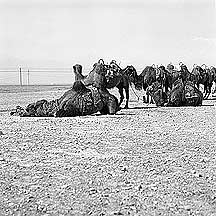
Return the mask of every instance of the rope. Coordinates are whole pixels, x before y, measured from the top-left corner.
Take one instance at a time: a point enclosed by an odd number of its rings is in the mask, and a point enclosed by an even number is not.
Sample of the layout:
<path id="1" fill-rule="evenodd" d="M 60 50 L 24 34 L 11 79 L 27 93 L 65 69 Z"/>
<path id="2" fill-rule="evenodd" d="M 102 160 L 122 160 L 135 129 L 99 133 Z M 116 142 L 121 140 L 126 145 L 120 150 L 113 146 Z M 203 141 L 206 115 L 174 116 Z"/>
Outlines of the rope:
<path id="1" fill-rule="evenodd" d="M 139 102 L 140 98 L 136 93 L 131 84 L 130 85 L 130 86 L 133 92 L 136 96 L 138 99 Z"/>

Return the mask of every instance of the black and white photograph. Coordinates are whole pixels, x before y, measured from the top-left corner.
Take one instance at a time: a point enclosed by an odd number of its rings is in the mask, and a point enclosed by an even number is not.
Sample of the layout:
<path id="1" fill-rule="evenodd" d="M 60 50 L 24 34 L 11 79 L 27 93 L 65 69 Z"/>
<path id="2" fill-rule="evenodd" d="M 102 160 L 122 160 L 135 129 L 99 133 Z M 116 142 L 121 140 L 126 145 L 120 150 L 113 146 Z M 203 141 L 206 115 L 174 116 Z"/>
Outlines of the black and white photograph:
<path id="1" fill-rule="evenodd" d="M 129 216 L 216 216 L 216 0 L 0 0 L 0 216 Z"/>

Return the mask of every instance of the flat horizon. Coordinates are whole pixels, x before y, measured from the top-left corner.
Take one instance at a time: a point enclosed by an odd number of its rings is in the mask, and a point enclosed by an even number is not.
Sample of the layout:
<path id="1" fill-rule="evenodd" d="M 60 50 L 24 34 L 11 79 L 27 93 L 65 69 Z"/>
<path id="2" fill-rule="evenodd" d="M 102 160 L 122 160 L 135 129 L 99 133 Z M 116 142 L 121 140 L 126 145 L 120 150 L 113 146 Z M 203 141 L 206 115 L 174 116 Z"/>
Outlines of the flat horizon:
<path id="1" fill-rule="evenodd" d="M 77 63 L 83 65 L 84 73 L 88 72 L 92 65 L 102 57 L 107 63 L 114 59 L 124 68 L 128 65 L 132 65 L 140 72 L 145 66 L 154 64 L 159 65 L 161 64 L 166 65 L 172 62 L 175 66 L 181 61 L 190 68 L 195 64 L 200 65 L 204 63 L 211 66 L 216 65 L 216 13 L 215 0 L 152 0 L 154 1 L 146 0 L 91 0 L 87 1 L 81 0 L 53 0 L 51 4 L 49 0 L 7 0 L 9 1 L 0 0 L 0 26 L 1 30 L 0 41 L 1 46 L 0 53 L 0 68 L 36 67 L 57 67 L 70 68 Z M 49 82 L 66 82 L 65 77 L 59 75 L 51 77 L 36 77 L 34 82 L 38 82 L 43 83 L 45 78 Z M 0 75 L 0 84 L 5 83 L 17 84 L 17 77 L 1 74 Z"/>

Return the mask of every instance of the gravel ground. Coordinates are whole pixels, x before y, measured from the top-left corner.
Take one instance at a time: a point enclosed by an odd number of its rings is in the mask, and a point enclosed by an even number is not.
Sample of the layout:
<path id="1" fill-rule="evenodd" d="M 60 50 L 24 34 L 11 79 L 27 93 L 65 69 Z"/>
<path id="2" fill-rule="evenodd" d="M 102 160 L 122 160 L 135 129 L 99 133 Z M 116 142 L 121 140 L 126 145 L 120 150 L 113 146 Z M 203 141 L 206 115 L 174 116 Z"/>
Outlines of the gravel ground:
<path id="1" fill-rule="evenodd" d="M 91 116 L 68 118 L 26 118 L 12 117 L 4 110 L 9 110 L 17 105 L 24 105 L 42 98 L 50 99 L 60 96 L 64 90 L 58 88 L 45 91 L 17 91 L 13 93 L 0 93 L 0 148 L 0 215 L 133 215 L 216 215 L 216 110 L 216 100 L 210 100 L 204 101 L 204 105 L 200 107 L 158 108 L 154 106 L 148 106 L 136 101 L 136 98 L 131 91 L 132 98 L 129 104 L 132 109 L 122 110 L 115 115 L 109 116 L 95 115 Z"/>

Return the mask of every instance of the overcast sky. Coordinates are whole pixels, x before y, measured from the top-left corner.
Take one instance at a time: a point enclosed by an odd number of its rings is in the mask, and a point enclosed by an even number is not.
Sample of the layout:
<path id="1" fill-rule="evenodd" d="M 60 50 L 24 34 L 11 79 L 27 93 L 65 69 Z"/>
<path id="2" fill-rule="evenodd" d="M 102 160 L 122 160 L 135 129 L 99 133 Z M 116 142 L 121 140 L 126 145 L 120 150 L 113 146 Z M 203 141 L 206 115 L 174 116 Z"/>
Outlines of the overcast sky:
<path id="1" fill-rule="evenodd" d="M 87 71 L 99 58 L 103 58 L 107 62 L 115 58 L 123 67 L 131 63 L 139 70 L 150 64 L 167 64 L 170 62 L 177 64 L 181 61 L 187 64 L 191 67 L 194 63 L 200 64 L 205 63 L 209 65 L 216 65 L 216 8 L 214 0 L 0 0 L 0 68 L 11 67 L 70 67 L 77 63 L 82 64 Z"/>

